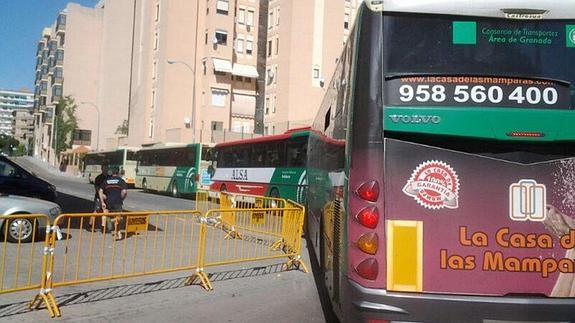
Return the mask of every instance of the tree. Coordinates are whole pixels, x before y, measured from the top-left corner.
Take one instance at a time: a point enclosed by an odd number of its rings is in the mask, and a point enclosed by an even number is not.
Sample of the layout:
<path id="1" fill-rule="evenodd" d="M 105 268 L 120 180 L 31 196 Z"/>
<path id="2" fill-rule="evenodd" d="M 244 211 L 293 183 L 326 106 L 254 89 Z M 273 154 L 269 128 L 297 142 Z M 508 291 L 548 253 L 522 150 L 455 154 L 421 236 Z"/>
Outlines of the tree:
<path id="1" fill-rule="evenodd" d="M 1 152 L 7 155 L 12 155 L 14 151 L 14 148 L 18 147 L 19 143 L 19 141 L 12 137 L 4 134 L 3 134 L 1 135 L 0 136 L 0 152 Z"/>
<path id="2" fill-rule="evenodd" d="M 124 120 L 123 120 L 122 124 L 118 126 L 115 132 L 115 134 L 122 135 L 128 135 L 128 125 L 129 127 L 128 120 L 126 119 Z"/>
<path id="3" fill-rule="evenodd" d="M 77 106 L 74 100 L 71 96 L 65 96 L 56 106 L 55 113 L 56 115 L 54 129 L 55 127 L 55 137 L 53 141 L 53 147 L 58 158 L 59 158 L 60 153 L 72 147 L 73 138 L 74 132 L 77 128 L 77 119 L 76 115 Z"/>

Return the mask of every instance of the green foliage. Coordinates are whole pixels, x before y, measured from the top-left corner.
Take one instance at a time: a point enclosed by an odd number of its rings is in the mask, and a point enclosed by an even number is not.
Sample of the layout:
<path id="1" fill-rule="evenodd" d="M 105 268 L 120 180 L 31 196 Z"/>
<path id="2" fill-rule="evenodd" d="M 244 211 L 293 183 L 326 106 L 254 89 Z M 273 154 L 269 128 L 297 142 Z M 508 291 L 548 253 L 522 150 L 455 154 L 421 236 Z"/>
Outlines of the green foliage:
<path id="1" fill-rule="evenodd" d="M 59 157 L 60 153 L 72 147 L 73 137 L 74 132 L 77 128 L 78 121 L 76 115 L 77 106 L 74 100 L 71 96 L 67 96 L 61 100 L 60 100 L 55 109 L 56 116 L 55 121 L 55 126 L 56 131 L 53 143 L 53 147 L 55 150 L 57 156 Z"/>
<path id="2" fill-rule="evenodd" d="M 19 143 L 19 141 L 11 136 L 5 135 L 1 134 L 3 135 L 0 135 L 0 152 L 1 152 L 7 155 L 12 155 L 14 151 L 14 148 L 18 147 Z"/>
<path id="3" fill-rule="evenodd" d="M 126 119 L 124 120 L 123 120 L 122 124 L 118 126 L 115 132 L 115 134 L 124 135 L 128 135 L 128 126 L 129 128 L 128 120 Z"/>

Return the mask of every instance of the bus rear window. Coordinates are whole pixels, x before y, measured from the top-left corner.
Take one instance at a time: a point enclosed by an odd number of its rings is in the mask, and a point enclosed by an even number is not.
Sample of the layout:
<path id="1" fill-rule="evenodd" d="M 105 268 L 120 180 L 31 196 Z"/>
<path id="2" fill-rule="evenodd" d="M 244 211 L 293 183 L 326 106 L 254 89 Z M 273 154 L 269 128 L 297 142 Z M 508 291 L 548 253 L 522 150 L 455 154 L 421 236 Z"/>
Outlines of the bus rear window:
<path id="1" fill-rule="evenodd" d="M 553 81 L 566 87 L 568 105 L 574 106 L 575 58 L 575 21 L 517 20 L 440 15 L 408 14 L 399 14 L 391 13 L 384 16 L 383 30 L 384 38 L 384 73 L 388 79 L 397 76 L 462 76 L 467 77 L 480 76 L 529 79 Z M 551 95 L 553 90 L 548 90 L 549 100 L 554 99 Z M 404 89 L 407 96 L 408 89 Z"/>

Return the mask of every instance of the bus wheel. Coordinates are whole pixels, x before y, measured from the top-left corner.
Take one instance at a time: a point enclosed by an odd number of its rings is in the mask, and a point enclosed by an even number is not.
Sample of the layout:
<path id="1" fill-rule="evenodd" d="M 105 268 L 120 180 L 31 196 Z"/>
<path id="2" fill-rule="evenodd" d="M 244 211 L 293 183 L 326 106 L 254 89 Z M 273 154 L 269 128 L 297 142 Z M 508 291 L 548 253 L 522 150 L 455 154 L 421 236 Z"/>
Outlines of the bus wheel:
<path id="1" fill-rule="evenodd" d="M 175 198 L 179 198 L 180 196 L 177 186 L 177 182 L 175 181 L 172 183 L 172 187 L 171 192 L 173 197 Z"/>
<path id="2" fill-rule="evenodd" d="M 142 184 L 142 188 L 144 192 L 148 192 L 147 181 L 144 177 Z"/>
<path id="3" fill-rule="evenodd" d="M 220 192 L 225 192 L 227 191 L 225 183 L 224 185 L 223 183 L 220 187 Z"/>

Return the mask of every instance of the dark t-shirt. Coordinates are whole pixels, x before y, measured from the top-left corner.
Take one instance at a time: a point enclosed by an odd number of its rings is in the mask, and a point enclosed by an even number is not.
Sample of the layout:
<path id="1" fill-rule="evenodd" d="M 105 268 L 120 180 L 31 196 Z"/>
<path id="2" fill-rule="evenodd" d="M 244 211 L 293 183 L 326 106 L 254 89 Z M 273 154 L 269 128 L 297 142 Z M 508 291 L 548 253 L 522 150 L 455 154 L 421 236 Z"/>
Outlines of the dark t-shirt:
<path id="1" fill-rule="evenodd" d="M 103 191 L 103 192 L 106 197 L 106 204 L 109 208 L 113 208 L 122 207 L 123 203 L 121 195 L 122 190 L 127 189 L 127 185 L 125 181 L 121 177 L 113 175 L 106 178 L 103 182 L 100 187 Z"/>
<path id="2" fill-rule="evenodd" d="M 107 176 L 107 174 L 103 174 L 101 173 L 95 178 L 94 182 L 95 192 L 96 190 L 94 200 L 99 200 L 98 190 L 102 185 L 103 182 Z"/>

